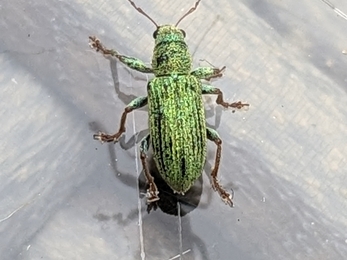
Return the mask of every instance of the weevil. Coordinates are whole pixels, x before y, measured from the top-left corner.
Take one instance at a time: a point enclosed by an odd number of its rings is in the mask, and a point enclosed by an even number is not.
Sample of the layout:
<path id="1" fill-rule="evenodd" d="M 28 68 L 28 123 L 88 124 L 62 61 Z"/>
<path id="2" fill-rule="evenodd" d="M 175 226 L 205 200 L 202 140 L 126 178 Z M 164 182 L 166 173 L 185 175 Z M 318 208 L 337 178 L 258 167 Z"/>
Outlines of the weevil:
<path id="1" fill-rule="evenodd" d="M 126 106 L 122 115 L 118 132 L 111 135 L 100 132 L 94 135 L 94 139 L 104 142 L 117 142 L 122 134 L 126 131 L 125 124 L 128 113 L 147 105 L 149 110 L 149 133 L 140 141 L 140 156 L 148 187 L 146 197 L 149 204 L 159 200 L 159 193 L 153 177 L 150 172 L 146 158 L 150 146 L 152 147 L 154 160 L 161 176 L 174 192 L 184 194 L 202 174 L 206 158 L 207 148 L 207 139 L 213 141 L 217 146 L 214 168 L 211 173 L 211 183 L 214 190 L 218 192 L 222 200 L 231 207 L 233 206 L 232 196 L 218 183 L 217 176 L 221 158 L 222 141 L 217 132 L 210 128 L 206 127 L 205 114 L 202 95 L 207 94 L 217 95 L 216 103 L 226 108 L 230 107 L 236 110 L 248 105 L 240 102 L 228 103 L 223 100 L 223 94 L 221 90 L 208 84 L 204 84 L 200 81 L 221 77 L 225 68 L 201 67 L 192 70 L 192 58 L 185 40 L 186 33 L 177 26 L 184 18 L 196 10 L 201 0 L 196 1 L 194 6 L 187 11 L 178 21 L 175 25 L 159 25 L 147 14 L 132 1 L 128 0 L 135 9 L 150 20 L 157 27 L 153 35 L 155 42 L 151 66 L 147 66 L 144 62 L 136 58 L 119 54 L 116 50 L 108 49 L 94 36 L 90 36 L 90 46 L 105 55 L 111 55 L 130 68 L 145 73 L 153 73 L 155 77 L 147 83 L 147 96 L 138 97 Z"/>

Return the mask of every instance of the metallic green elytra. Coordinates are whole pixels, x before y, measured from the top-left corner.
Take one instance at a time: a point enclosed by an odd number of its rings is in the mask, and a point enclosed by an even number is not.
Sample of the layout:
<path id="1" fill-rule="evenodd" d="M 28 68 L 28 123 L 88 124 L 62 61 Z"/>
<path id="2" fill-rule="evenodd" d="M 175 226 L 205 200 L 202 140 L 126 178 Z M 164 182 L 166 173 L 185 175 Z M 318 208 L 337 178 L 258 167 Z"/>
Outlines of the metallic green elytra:
<path id="1" fill-rule="evenodd" d="M 206 127 L 202 94 L 213 94 L 217 95 L 216 103 L 226 107 L 237 109 L 250 105 L 239 102 L 228 103 L 223 100 L 223 94 L 219 89 L 207 84 L 203 84 L 200 80 L 221 77 L 224 68 L 200 67 L 192 71 L 192 58 L 185 40 L 185 32 L 177 27 L 180 22 L 197 8 L 200 0 L 174 25 L 157 25 L 142 9 L 137 7 L 132 0 L 128 0 L 135 9 L 149 19 L 157 28 L 153 35 L 155 42 L 151 67 L 146 66 L 144 62 L 132 57 L 121 55 L 116 50 L 106 49 L 96 37 L 90 36 L 90 46 L 97 51 L 101 51 L 105 55 L 111 55 L 115 57 L 128 67 L 144 73 L 152 73 L 156 76 L 147 84 L 147 96 L 137 98 L 127 105 L 122 115 L 119 129 L 117 133 L 110 135 L 100 132 L 94 135 L 94 139 L 104 142 L 117 142 L 119 138 L 125 131 L 125 122 L 128 113 L 143 106 L 148 105 L 149 109 L 149 128 L 150 132 L 141 142 L 140 149 L 141 159 L 148 185 L 147 196 L 147 202 L 151 203 L 159 200 L 157 187 L 147 165 L 146 156 L 151 144 L 153 150 L 153 156 L 160 175 L 173 191 L 182 194 L 189 190 L 196 180 L 201 176 L 206 159 L 207 139 L 213 141 L 217 146 L 215 162 L 211 175 L 213 189 L 217 191 L 226 204 L 233 206 L 232 196 L 222 188 L 217 179 L 217 174 L 220 162 L 222 141 L 216 131 Z"/>

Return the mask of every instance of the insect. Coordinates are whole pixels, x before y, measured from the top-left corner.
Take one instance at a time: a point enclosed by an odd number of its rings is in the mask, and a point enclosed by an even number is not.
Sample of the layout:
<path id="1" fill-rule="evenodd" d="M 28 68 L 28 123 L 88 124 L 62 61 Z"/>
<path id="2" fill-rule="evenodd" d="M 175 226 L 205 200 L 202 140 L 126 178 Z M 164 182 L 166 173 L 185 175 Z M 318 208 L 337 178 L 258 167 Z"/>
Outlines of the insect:
<path id="1" fill-rule="evenodd" d="M 231 107 L 235 110 L 250 105 L 239 102 L 228 103 L 223 100 L 223 94 L 220 89 L 207 84 L 202 84 L 201 80 L 221 77 L 225 68 L 199 67 L 192 71 L 192 58 L 185 40 L 186 33 L 177 27 L 184 18 L 196 10 L 201 0 L 196 1 L 194 6 L 177 21 L 176 25 L 159 25 L 148 15 L 132 1 L 128 0 L 137 11 L 148 18 L 157 27 L 153 35 L 155 42 L 151 66 L 146 66 L 144 62 L 136 58 L 123 55 L 112 49 L 108 49 L 94 36 L 90 36 L 90 47 L 104 54 L 113 56 L 130 68 L 145 73 L 153 73 L 155 77 L 147 83 L 147 96 L 138 97 L 126 106 L 122 115 L 118 132 L 111 135 L 100 132 L 94 135 L 94 139 L 104 142 L 117 142 L 121 135 L 126 131 L 125 124 L 128 113 L 147 105 L 149 110 L 149 134 L 142 139 L 140 145 L 140 156 L 148 187 L 146 196 L 148 204 L 159 200 L 159 193 L 153 177 L 150 173 L 146 158 L 150 145 L 153 150 L 153 157 L 160 175 L 173 191 L 180 194 L 184 194 L 202 174 L 206 158 L 207 148 L 207 138 L 217 145 L 215 164 L 211 174 L 211 183 L 214 190 L 218 192 L 222 200 L 231 207 L 233 206 L 232 195 L 225 190 L 219 183 L 217 179 L 217 174 L 221 158 L 221 147 L 222 141 L 217 132 L 210 128 L 206 127 L 202 95 L 207 94 L 217 95 L 216 103 L 226 108 Z"/>

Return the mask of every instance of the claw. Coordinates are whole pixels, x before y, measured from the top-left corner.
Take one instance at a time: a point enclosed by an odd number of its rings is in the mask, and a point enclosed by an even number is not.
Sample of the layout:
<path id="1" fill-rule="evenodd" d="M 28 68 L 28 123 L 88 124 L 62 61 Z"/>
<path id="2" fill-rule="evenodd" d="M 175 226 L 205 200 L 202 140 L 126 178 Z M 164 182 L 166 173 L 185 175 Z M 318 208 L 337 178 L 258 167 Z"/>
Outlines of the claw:
<path id="1" fill-rule="evenodd" d="M 89 45 L 91 48 L 96 50 L 97 52 L 100 51 L 102 46 L 99 39 L 94 36 L 89 36 L 90 42 L 89 40 Z"/>
<path id="2" fill-rule="evenodd" d="M 219 78 L 223 76 L 223 73 L 226 68 L 226 66 L 224 66 L 220 69 L 218 68 L 214 68 L 214 71 L 213 76 L 211 76 L 205 79 L 205 80 L 210 81 L 210 80 L 215 78 Z"/>
<path id="3" fill-rule="evenodd" d="M 233 102 L 235 103 L 228 104 L 229 107 L 236 108 L 236 109 L 233 109 L 232 112 L 233 114 L 236 110 L 237 108 L 239 110 L 243 108 L 243 107 L 247 107 L 251 106 L 247 103 L 243 103 L 240 101 L 237 102 Z"/>
<path id="4" fill-rule="evenodd" d="M 239 109 L 240 109 L 245 106 L 249 106 L 249 104 L 245 103 L 243 103 L 240 101 L 232 103 L 228 106 L 233 107 Z"/>
<path id="5" fill-rule="evenodd" d="M 234 196 L 228 193 L 224 193 L 226 194 L 221 195 L 221 198 L 223 202 L 231 207 L 234 207 L 234 204 L 232 200 L 233 197 Z"/>
<path id="6" fill-rule="evenodd" d="M 98 140 L 99 141 L 102 143 L 107 142 L 112 142 L 116 143 L 118 140 L 118 138 L 113 137 L 115 136 L 109 135 L 108 135 L 102 132 L 98 132 L 98 134 L 94 134 L 93 137 L 94 140 Z"/>
<path id="7" fill-rule="evenodd" d="M 159 192 L 155 184 L 152 179 L 152 181 L 149 182 L 149 189 L 148 187 L 146 195 L 147 199 L 147 204 L 150 204 L 154 202 L 159 200 L 158 193 L 159 195 Z"/>
<path id="8" fill-rule="evenodd" d="M 231 207 L 235 206 L 232 200 L 234 196 L 234 192 L 231 188 L 231 194 L 230 194 L 227 192 L 221 187 L 216 179 L 213 179 L 211 184 L 214 191 L 217 191 L 219 195 L 223 202 Z"/>
<path id="9" fill-rule="evenodd" d="M 231 190 L 231 194 L 230 194 L 223 189 L 219 189 L 221 190 L 218 190 L 220 196 L 223 202 L 231 207 L 235 206 L 234 205 L 233 201 L 232 200 L 234 196 L 234 192 L 235 191 Z"/>
<path id="10" fill-rule="evenodd" d="M 114 50 L 108 49 L 101 43 L 99 39 L 94 36 L 89 36 L 90 42 L 89 40 L 89 45 L 93 50 L 94 48 L 97 52 L 101 52 L 105 55 L 109 55 L 118 57 L 118 53 Z"/>
<path id="11" fill-rule="evenodd" d="M 98 134 L 94 134 L 93 137 L 94 140 L 97 140 L 101 142 L 101 143 L 105 143 L 104 142 L 102 138 L 103 133 L 102 132 L 98 132 Z"/>
<path id="12" fill-rule="evenodd" d="M 150 189 L 148 189 L 146 194 L 147 200 L 147 204 L 150 204 L 159 200 L 158 194 L 160 193 L 156 190 L 152 191 L 154 190 L 150 191 Z"/>

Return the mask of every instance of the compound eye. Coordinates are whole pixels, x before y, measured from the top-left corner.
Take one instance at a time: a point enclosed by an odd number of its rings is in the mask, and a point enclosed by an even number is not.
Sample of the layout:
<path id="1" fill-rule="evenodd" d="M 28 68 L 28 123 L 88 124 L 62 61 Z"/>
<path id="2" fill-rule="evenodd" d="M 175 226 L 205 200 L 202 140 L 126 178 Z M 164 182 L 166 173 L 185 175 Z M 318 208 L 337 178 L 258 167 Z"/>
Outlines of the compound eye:
<path id="1" fill-rule="evenodd" d="M 186 37 L 186 34 L 184 30 L 180 29 L 181 33 L 182 33 L 184 38 Z"/>
<path id="2" fill-rule="evenodd" d="M 158 30 L 159 29 L 155 30 L 153 34 L 153 38 L 156 39 L 158 34 Z"/>

